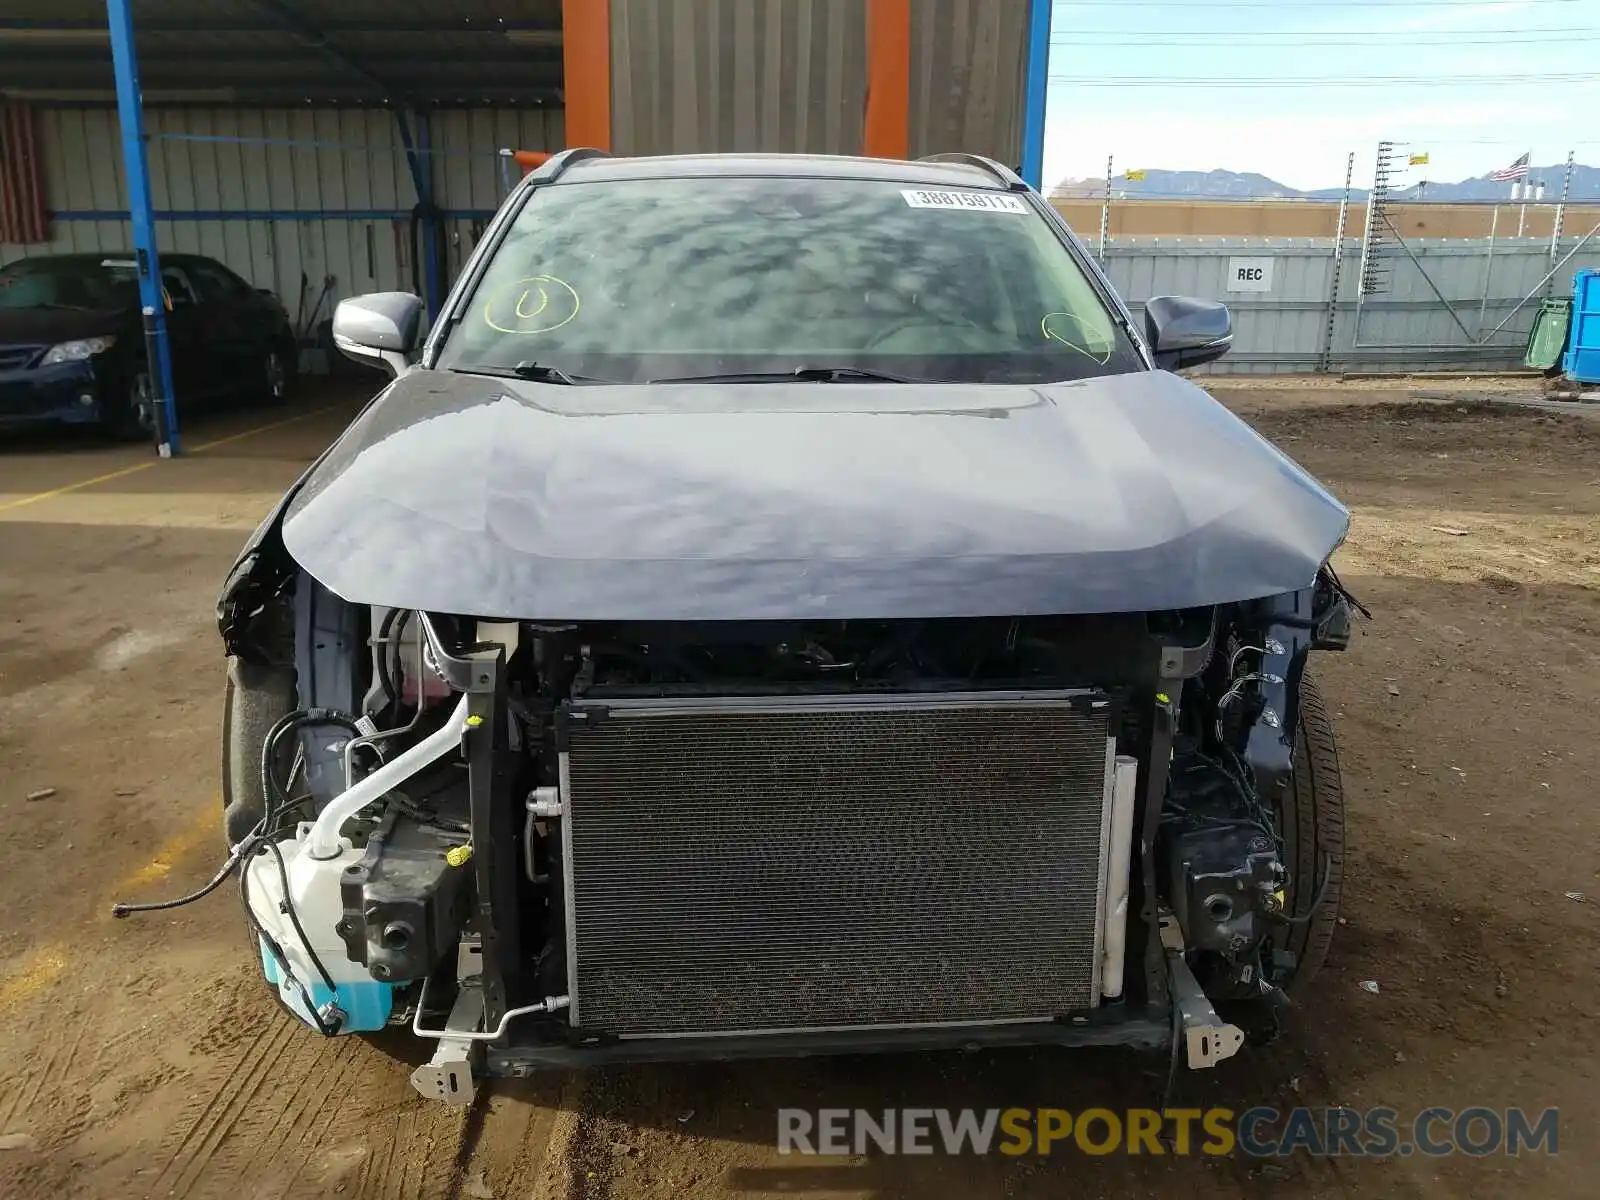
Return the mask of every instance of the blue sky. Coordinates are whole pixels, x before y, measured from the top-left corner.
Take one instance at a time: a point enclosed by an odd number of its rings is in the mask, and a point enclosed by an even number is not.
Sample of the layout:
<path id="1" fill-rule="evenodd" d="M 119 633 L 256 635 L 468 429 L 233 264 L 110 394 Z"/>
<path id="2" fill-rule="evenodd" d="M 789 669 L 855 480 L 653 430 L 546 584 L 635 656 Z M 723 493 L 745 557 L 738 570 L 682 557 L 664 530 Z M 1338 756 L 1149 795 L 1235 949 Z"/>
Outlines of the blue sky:
<path id="1" fill-rule="evenodd" d="M 1600 163 L 1600 0 L 1174 0 L 1054 0 L 1044 181 L 1103 176 L 1108 153 L 1117 168 L 1256 171 L 1298 188 L 1339 186 L 1349 151 L 1356 151 L 1355 184 L 1370 185 L 1376 143 L 1385 138 L 1429 154 L 1429 163 L 1401 178 L 1404 185 L 1421 178 L 1452 181 L 1485 173 L 1532 149 L 1534 164 L 1561 162 L 1572 148 L 1580 162 Z M 1484 84 L 1473 76 L 1506 81 Z"/>

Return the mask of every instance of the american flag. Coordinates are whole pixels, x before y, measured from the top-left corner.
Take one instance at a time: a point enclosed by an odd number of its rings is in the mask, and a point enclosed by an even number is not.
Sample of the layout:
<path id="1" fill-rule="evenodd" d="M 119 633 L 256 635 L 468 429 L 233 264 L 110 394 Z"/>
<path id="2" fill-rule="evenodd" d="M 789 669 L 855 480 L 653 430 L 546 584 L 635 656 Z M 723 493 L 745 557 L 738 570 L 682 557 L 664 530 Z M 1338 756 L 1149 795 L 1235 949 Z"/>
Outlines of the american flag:
<path id="1" fill-rule="evenodd" d="M 1528 177 L 1531 152 L 1527 152 L 1522 155 L 1506 168 L 1494 171 L 1489 176 L 1489 180 L 1497 182 L 1513 181 Z"/>
<path id="2" fill-rule="evenodd" d="M 41 158 L 35 133 L 34 112 L 24 103 L 0 100 L 0 243 L 20 244 L 48 242 L 50 238 L 49 216 L 46 208 Z"/>

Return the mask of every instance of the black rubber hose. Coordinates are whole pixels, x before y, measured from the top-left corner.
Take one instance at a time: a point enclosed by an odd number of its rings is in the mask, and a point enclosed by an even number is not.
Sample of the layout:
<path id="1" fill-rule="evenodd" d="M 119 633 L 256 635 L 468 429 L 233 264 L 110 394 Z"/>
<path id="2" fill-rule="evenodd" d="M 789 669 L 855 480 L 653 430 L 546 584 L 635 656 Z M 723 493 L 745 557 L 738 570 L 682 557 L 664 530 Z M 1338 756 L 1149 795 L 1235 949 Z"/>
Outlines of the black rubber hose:
<path id="1" fill-rule="evenodd" d="M 391 635 L 398 644 L 411 617 L 411 610 L 390 609 L 380 626 L 377 638 L 378 644 L 378 675 L 380 688 L 388 701 L 397 706 L 402 702 L 390 662 L 391 652 L 398 662 L 398 646 L 390 646 Z"/>
<path id="2" fill-rule="evenodd" d="M 257 846 L 265 835 L 263 831 L 277 832 L 276 826 L 284 814 L 308 798 L 302 797 L 291 802 L 272 769 L 278 742 L 291 730 L 307 724 L 337 724 L 357 735 L 361 732 L 350 718 L 333 710 L 309 709 L 289 713 L 274 724 L 264 739 L 261 767 L 264 793 L 269 807 L 250 835 L 241 841 L 210 880 L 194 891 L 169 900 L 137 903 L 119 902 L 112 906 L 112 917 L 124 918 L 134 913 L 172 910 L 200 900 L 220 887 L 245 856 Z"/>
<path id="3" fill-rule="evenodd" d="M 294 972 L 282 948 L 260 924 L 250 906 L 248 883 L 248 868 L 242 865 L 239 875 L 240 897 L 247 923 L 251 929 L 267 946 L 269 951 L 294 984 L 319 1033 L 330 1037 L 339 1034 L 339 1025 L 325 1022 L 308 989 Z M 311 948 L 292 906 L 286 905 L 285 910 L 289 915 L 310 956 L 331 992 L 336 991 L 324 967 Z M 278 855 L 278 863 L 287 899 L 288 891 L 286 868 L 280 852 L 276 852 L 276 843 L 266 842 L 264 846 L 272 847 Z M 253 840 L 243 858 L 263 850 L 263 845 L 258 839 Z"/>
<path id="4" fill-rule="evenodd" d="M 111 911 L 113 918 L 125 918 L 133 913 L 171 910 L 198 901 L 217 889 L 228 877 L 239 863 L 241 855 L 237 849 L 232 852 L 219 870 L 206 884 L 192 892 L 170 900 L 139 903 L 114 903 Z"/>
<path id="5" fill-rule="evenodd" d="M 263 739 L 261 769 L 264 799 L 270 804 L 281 805 L 288 800 L 286 787 L 280 784 L 273 769 L 279 741 L 291 731 L 308 725 L 327 724 L 337 725 L 347 730 L 354 736 L 361 736 L 361 730 L 349 715 L 330 709 L 312 708 L 292 711 L 277 721 Z"/>

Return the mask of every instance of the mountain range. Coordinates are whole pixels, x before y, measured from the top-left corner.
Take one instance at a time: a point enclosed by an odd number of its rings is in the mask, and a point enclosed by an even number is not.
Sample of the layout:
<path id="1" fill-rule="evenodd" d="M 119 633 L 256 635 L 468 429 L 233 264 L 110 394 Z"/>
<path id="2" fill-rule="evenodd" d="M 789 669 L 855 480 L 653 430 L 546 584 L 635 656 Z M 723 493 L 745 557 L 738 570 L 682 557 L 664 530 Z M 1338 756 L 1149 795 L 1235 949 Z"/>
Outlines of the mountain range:
<path id="1" fill-rule="evenodd" d="M 1152 198 L 1271 199 L 1338 200 L 1343 193 L 1343 188 L 1295 189 L 1258 173 L 1221 170 L 1201 171 L 1176 171 L 1150 168 L 1140 180 L 1129 181 L 1124 174 L 1111 178 L 1113 196 Z M 1422 199 L 1430 202 L 1510 200 L 1511 185 L 1482 176 L 1454 182 L 1426 181 L 1422 186 Z M 1577 164 L 1573 165 L 1569 201 L 1592 203 L 1600 199 L 1600 167 Z M 1529 179 L 1544 182 L 1546 202 L 1559 198 L 1566 163 L 1531 167 Z M 1054 196 L 1099 198 L 1105 190 L 1104 179 L 1065 180 L 1052 191 Z M 1425 175 L 1426 168 L 1412 168 L 1405 187 L 1391 190 L 1393 200 L 1417 200 L 1416 178 Z M 1366 199 L 1369 189 L 1351 188 L 1351 199 Z"/>

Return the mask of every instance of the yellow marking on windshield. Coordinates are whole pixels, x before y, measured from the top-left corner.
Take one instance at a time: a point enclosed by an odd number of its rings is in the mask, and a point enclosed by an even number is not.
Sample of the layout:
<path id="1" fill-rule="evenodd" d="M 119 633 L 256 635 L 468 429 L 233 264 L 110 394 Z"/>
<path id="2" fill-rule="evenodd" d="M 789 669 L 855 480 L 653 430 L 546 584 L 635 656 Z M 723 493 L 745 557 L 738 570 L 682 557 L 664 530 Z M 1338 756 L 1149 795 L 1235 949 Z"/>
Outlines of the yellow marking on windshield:
<path id="1" fill-rule="evenodd" d="M 525 290 L 519 298 L 515 310 L 518 317 L 522 319 L 532 319 L 541 314 L 549 305 L 549 294 L 540 287 L 539 292 L 540 299 L 538 307 L 531 312 L 524 311 L 523 304 L 530 292 Z"/>
<path id="2" fill-rule="evenodd" d="M 577 291 L 566 281 L 552 275 L 539 275 L 519 279 L 489 295 L 483 303 L 482 317 L 486 325 L 498 332 L 513 335 L 529 335 L 553 332 L 571 322 L 578 314 L 581 304 Z M 538 306 L 530 311 L 525 307 L 530 296 L 536 292 L 541 296 Z M 504 311 L 509 302 L 509 315 Z"/>
<path id="3" fill-rule="evenodd" d="M 1049 327 L 1050 319 L 1058 317 L 1067 319 L 1087 330 L 1087 326 L 1083 319 L 1070 312 L 1050 312 L 1041 317 L 1040 327 L 1043 335 L 1047 340 L 1052 340 L 1064 345 L 1102 366 L 1106 365 L 1111 355 L 1112 347 L 1108 341 L 1104 354 L 1097 354 L 1060 335 Z"/>

